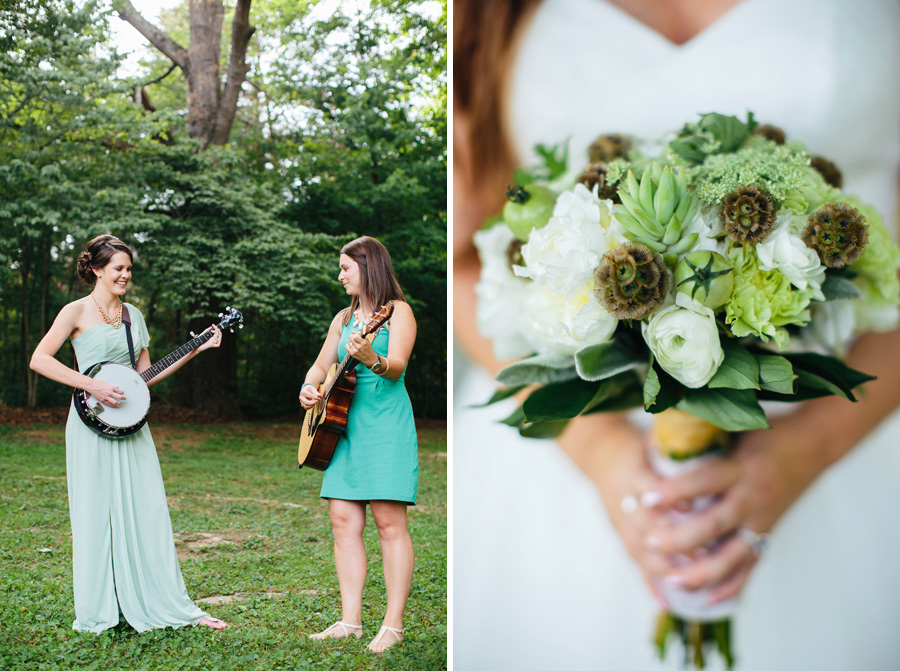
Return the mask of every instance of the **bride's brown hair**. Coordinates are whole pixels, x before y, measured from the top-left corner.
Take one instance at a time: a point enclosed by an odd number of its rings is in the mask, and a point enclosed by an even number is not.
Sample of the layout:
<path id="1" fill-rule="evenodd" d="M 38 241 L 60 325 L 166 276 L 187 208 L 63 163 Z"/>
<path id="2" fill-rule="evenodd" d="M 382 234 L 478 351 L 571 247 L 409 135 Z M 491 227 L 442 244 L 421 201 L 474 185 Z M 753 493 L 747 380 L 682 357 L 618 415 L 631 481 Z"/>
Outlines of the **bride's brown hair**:
<path id="1" fill-rule="evenodd" d="M 521 28 L 541 0 L 454 0 L 454 27 L 453 44 L 454 88 L 455 106 L 465 113 L 468 126 L 467 137 L 460 139 L 468 146 L 459 153 L 470 157 L 467 166 L 471 180 L 477 185 L 486 175 L 506 175 L 511 170 L 512 152 L 504 122 L 507 79 L 515 42 Z M 461 149 L 455 146 L 454 151 L 458 153 Z"/>
<path id="2" fill-rule="evenodd" d="M 133 263 L 134 254 L 129 246 L 111 234 L 104 234 L 96 237 L 89 242 L 79 256 L 76 262 L 76 273 L 87 285 L 95 284 L 97 277 L 93 269 L 100 269 L 106 266 L 116 253 L 123 252 L 127 254 Z"/>
<path id="3" fill-rule="evenodd" d="M 343 325 L 349 324 L 351 315 L 360 307 L 360 296 L 364 297 L 372 310 L 377 310 L 391 300 L 405 300 L 402 290 L 394 274 L 390 256 L 383 244 L 374 238 L 367 236 L 363 236 L 348 243 L 341 249 L 341 253 L 349 257 L 358 264 L 360 283 L 358 296 L 353 296 L 350 307 L 343 315 Z"/>

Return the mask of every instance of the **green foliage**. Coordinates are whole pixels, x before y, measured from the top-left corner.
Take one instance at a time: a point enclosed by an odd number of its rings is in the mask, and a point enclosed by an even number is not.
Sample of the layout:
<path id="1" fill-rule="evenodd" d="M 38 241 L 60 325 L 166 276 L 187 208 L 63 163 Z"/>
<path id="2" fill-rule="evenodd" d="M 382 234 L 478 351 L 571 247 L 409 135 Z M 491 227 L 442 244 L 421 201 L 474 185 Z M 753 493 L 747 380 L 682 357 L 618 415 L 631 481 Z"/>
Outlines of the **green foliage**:
<path id="1" fill-rule="evenodd" d="M 370 517 L 364 535 L 370 562 L 363 600 L 364 639 L 332 642 L 307 640 L 307 635 L 340 618 L 339 590 L 334 570 L 327 503 L 319 498 L 320 472 L 296 469 L 294 426 L 262 424 L 233 424 L 200 429 L 182 426 L 154 427 L 178 550 L 185 555 L 180 566 L 191 598 L 236 596 L 230 603 L 199 605 L 232 626 L 221 633 L 199 627 L 138 633 L 124 625 L 96 636 L 72 631 L 71 540 L 67 509 L 62 427 L 23 429 L 0 426 L 0 450 L 4 495 L 0 503 L 0 619 L 0 668 L 60 671 L 76 668 L 100 671 L 148 669 L 244 671 L 403 669 L 446 669 L 447 612 L 446 543 L 446 431 L 438 429 L 420 430 L 420 481 L 417 505 L 409 509 L 409 524 L 416 554 L 416 565 L 405 622 L 406 640 L 381 657 L 368 652 L 364 647 L 377 630 L 386 605 L 378 536 Z M 226 538 L 228 542 L 201 546 L 202 533 Z"/>
<path id="2" fill-rule="evenodd" d="M 374 1 L 366 12 L 325 14 L 316 2 L 254 1 L 250 20 L 257 28 L 247 59 L 251 67 L 229 145 L 206 149 L 187 137 L 184 76 L 178 69 L 156 83 L 172 64 L 149 47 L 140 80 L 158 111 L 150 115 L 130 101 L 133 82 L 118 78 L 118 58 L 107 45 L 107 19 L 96 2 L 28 0 L 0 13 L 0 38 L 7 47 L 0 55 L 0 369 L 0 403 L 63 404 L 69 392 L 62 386 L 37 381 L 26 365 L 32 349 L 61 306 L 85 293 L 72 268 L 83 243 L 98 233 L 113 232 L 136 248 L 135 274 L 128 298 L 144 311 L 151 329 L 151 359 L 160 357 L 187 339 L 187 322 L 196 317 L 207 319 L 227 303 L 244 311 L 247 325 L 236 342 L 238 403 L 252 415 L 297 412 L 296 389 L 317 354 L 333 315 L 349 302 L 337 281 L 337 252 L 346 241 L 364 233 L 380 238 L 392 253 L 395 269 L 417 318 L 419 336 L 406 379 L 417 415 L 443 417 L 446 407 L 446 1 L 433 13 L 435 3 Z M 162 28 L 183 47 L 190 44 L 186 3 L 162 13 Z M 165 395 L 188 370 L 154 388 L 155 396 Z M 234 10 L 226 6 L 225 28 Z"/>

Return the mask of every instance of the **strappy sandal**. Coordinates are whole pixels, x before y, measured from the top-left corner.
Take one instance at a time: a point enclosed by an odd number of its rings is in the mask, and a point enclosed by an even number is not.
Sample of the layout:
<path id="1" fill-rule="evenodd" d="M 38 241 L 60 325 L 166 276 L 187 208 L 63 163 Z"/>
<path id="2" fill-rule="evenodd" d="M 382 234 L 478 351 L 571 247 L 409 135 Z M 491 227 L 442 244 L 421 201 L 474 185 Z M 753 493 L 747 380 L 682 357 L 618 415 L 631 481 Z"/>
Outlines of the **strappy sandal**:
<path id="1" fill-rule="evenodd" d="M 377 634 L 368 645 L 368 650 L 377 653 L 383 652 L 394 645 L 403 641 L 403 636 L 404 630 L 401 628 L 395 628 L 384 625 L 382 626 Z M 390 631 L 396 639 L 378 650 L 373 647 L 382 644 L 382 640 Z"/>
<path id="2" fill-rule="evenodd" d="M 356 625 L 338 621 L 323 631 L 318 633 L 309 635 L 309 639 L 325 639 L 329 638 L 340 639 L 347 638 L 351 636 L 358 638 L 362 638 L 362 624 Z"/>

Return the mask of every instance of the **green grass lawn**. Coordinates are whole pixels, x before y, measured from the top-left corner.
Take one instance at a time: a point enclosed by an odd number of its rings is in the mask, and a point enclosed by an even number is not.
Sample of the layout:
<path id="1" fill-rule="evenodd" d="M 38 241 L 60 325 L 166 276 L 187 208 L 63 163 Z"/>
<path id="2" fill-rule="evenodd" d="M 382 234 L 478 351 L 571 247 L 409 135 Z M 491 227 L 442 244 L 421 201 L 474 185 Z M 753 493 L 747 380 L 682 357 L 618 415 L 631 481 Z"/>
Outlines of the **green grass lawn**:
<path id="1" fill-rule="evenodd" d="M 71 566 L 71 539 L 66 490 L 63 426 L 25 427 L 0 426 L 0 668 L 36 670 L 187 669 L 221 670 L 344 669 L 432 670 L 446 668 L 446 529 L 446 430 L 421 429 L 418 505 L 410 509 L 409 524 L 416 552 L 415 573 L 405 621 L 406 641 L 380 656 L 367 652 L 366 643 L 377 631 L 385 606 L 380 550 L 371 513 L 365 534 L 370 563 L 363 606 L 364 638 L 341 641 L 309 641 L 306 637 L 340 618 L 339 590 L 334 570 L 327 504 L 318 497 L 322 473 L 296 467 L 296 426 L 246 423 L 204 427 L 160 426 L 154 429 L 181 566 L 189 594 L 207 611 L 233 625 L 226 631 L 213 631 L 202 627 L 139 633 L 125 626 L 98 635 L 74 633 Z"/>

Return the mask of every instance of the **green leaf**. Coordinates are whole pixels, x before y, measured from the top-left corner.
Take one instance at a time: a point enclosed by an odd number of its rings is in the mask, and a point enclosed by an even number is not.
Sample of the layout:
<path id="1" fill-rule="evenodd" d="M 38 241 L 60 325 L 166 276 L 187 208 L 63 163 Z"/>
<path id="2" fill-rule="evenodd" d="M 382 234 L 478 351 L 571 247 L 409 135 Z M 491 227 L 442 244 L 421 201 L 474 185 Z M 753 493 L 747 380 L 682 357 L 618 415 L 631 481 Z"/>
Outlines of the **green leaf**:
<path id="1" fill-rule="evenodd" d="M 518 385 L 516 386 L 499 388 L 486 402 L 479 404 L 473 404 L 467 407 L 473 408 L 484 407 L 501 401 L 513 396 L 520 391 L 529 385 Z"/>
<path id="2" fill-rule="evenodd" d="M 857 401 L 852 392 L 854 388 L 863 383 L 876 378 L 849 367 L 834 357 L 811 353 L 785 354 L 784 356 L 792 365 L 794 371 L 798 376 L 798 386 L 827 389 L 833 393 L 853 401 Z"/>
<path id="3" fill-rule="evenodd" d="M 578 351 L 575 355 L 576 372 L 582 379 L 590 381 L 597 381 L 617 375 L 625 371 L 637 368 L 646 363 L 645 357 L 623 342 L 617 339 L 610 342 L 586 347 Z"/>
<path id="4" fill-rule="evenodd" d="M 575 379 L 577 374 L 573 357 L 553 354 L 540 354 L 519 361 L 509 365 L 500 371 L 496 378 L 501 385 L 508 386 L 535 384 L 544 384 Z"/>
<path id="5" fill-rule="evenodd" d="M 759 366 L 757 360 L 746 348 L 736 343 L 726 343 L 723 348 L 725 357 L 714 376 L 709 382 L 707 386 L 711 388 L 754 389 L 759 389 Z"/>
<path id="6" fill-rule="evenodd" d="M 659 377 L 653 365 L 653 356 L 651 353 L 650 365 L 647 376 L 644 383 L 643 390 L 643 401 L 645 409 L 649 409 L 655 402 L 661 388 Z"/>
<path id="7" fill-rule="evenodd" d="M 509 426 L 517 427 L 521 425 L 525 420 L 525 414 L 521 406 L 520 406 L 515 409 L 511 415 L 501 421 L 501 423 L 505 424 Z"/>
<path id="8" fill-rule="evenodd" d="M 675 405 L 683 398 L 686 389 L 683 385 L 659 368 L 653 360 L 651 354 L 651 364 L 644 388 L 644 406 L 646 411 L 655 414 Z"/>
<path id="9" fill-rule="evenodd" d="M 789 361 L 784 357 L 775 355 L 757 354 L 756 357 L 759 367 L 760 389 L 785 394 L 792 394 L 794 390 L 794 382 L 797 378 Z"/>
<path id="10" fill-rule="evenodd" d="M 570 420 L 562 420 L 558 421 L 526 423 L 520 427 L 519 431 L 522 436 L 530 438 L 546 439 L 547 438 L 556 438 L 561 434 L 568 424 Z"/>
<path id="11" fill-rule="evenodd" d="M 857 286 L 850 280 L 832 273 L 826 273 L 826 277 L 821 287 L 821 289 L 826 301 L 851 300 L 855 300 L 861 298 L 861 293 Z"/>
<path id="12" fill-rule="evenodd" d="M 603 412 L 616 412 L 641 407 L 643 403 L 643 393 L 640 378 L 634 373 L 630 372 L 622 375 L 609 379 L 602 384 L 607 388 L 602 395 L 598 393 L 584 410 L 583 414 Z"/>
<path id="13" fill-rule="evenodd" d="M 759 403 L 753 390 L 745 389 L 700 389 L 688 391 L 684 399 L 678 402 L 677 407 L 714 424 L 728 431 L 739 431 L 769 428 L 764 412 Z"/>
<path id="14" fill-rule="evenodd" d="M 573 418 L 579 415 L 592 401 L 597 394 L 601 392 L 596 383 L 587 382 L 578 379 L 563 382 L 548 384 L 535 390 L 525 401 L 522 407 L 527 421 L 554 421 Z"/>

